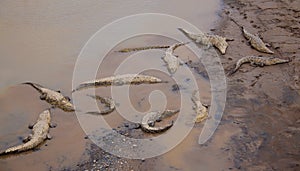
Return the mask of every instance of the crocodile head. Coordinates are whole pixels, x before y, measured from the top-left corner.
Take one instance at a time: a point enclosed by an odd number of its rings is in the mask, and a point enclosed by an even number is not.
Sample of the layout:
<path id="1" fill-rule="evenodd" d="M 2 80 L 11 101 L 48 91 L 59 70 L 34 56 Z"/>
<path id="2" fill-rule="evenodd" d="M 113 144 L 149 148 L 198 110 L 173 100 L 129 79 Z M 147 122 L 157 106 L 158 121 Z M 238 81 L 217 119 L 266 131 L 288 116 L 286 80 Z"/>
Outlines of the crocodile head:
<path id="1" fill-rule="evenodd" d="M 38 121 L 39 120 L 43 120 L 48 122 L 49 124 L 51 119 L 50 112 L 50 110 L 49 109 L 44 111 L 39 115 Z"/>
<path id="2" fill-rule="evenodd" d="M 228 46 L 228 43 L 226 42 L 226 38 L 218 36 L 216 37 L 211 41 L 213 41 L 212 43 L 215 47 L 219 49 L 221 53 L 222 54 L 224 55 Z"/>
<path id="3" fill-rule="evenodd" d="M 64 99 L 59 107 L 60 108 L 65 111 L 67 112 L 71 112 L 75 111 L 73 104 L 68 100 L 66 99 Z"/>

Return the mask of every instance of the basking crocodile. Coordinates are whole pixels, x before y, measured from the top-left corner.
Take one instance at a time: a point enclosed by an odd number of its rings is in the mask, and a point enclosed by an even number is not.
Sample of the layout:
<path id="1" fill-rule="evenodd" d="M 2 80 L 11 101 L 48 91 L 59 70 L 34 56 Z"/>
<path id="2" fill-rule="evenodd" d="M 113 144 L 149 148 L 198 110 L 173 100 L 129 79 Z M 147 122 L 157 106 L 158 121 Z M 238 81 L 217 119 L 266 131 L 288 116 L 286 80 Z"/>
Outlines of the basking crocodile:
<path id="1" fill-rule="evenodd" d="M 155 111 L 157 112 L 151 112 L 145 115 L 142 120 L 141 125 L 140 125 L 142 130 L 145 132 L 152 133 L 158 133 L 163 132 L 167 130 L 173 126 L 173 121 L 164 126 L 158 127 L 153 127 L 155 126 L 155 122 L 158 122 L 165 118 L 170 117 L 179 112 L 179 110 L 167 110 L 163 112 Z"/>
<path id="2" fill-rule="evenodd" d="M 44 110 L 39 116 L 36 123 L 33 125 L 32 130 L 32 134 L 31 134 L 25 139 L 24 140 L 25 143 L 21 145 L 19 145 L 9 148 L 6 150 L 0 153 L 0 155 L 15 153 L 26 151 L 33 149 L 36 147 L 37 147 L 47 139 L 50 139 L 51 137 L 49 134 L 49 130 L 51 126 L 50 121 L 51 121 L 50 110 Z"/>
<path id="3" fill-rule="evenodd" d="M 258 51 L 261 52 L 272 54 L 275 52 L 271 51 L 261 39 L 258 35 L 254 35 L 248 32 L 244 27 L 237 23 L 234 19 L 230 18 L 237 26 L 241 28 L 243 35 L 249 42 L 252 47 Z"/>
<path id="4" fill-rule="evenodd" d="M 204 33 L 194 34 L 196 33 L 191 33 L 182 28 L 178 28 L 179 32 L 180 31 L 186 36 L 190 39 L 194 41 L 195 43 L 207 46 L 207 48 L 210 48 L 212 46 L 216 47 L 221 53 L 221 54 L 225 54 L 226 52 L 227 46 L 228 48 L 228 43 L 225 41 L 231 41 L 234 39 L 229 39 L 216 35 L 208 34 Z"/>
<path id="5" fill-rule="evenodd" d="M 282 59 L 274 57 L 265 57 L 251 56 L 247 56 L 238 60 L 236 64 L 234 69 L 229 72 L 228 75 L 232 75 L 234 73 L 245 63 L 250 63 L 250 65 L 255 66 L 260 66 L 260 67 L 272 65 L 284 63 L 286 63 L 290 62 L 290 60 Z"/>
<path id="6" fill-rule="evenodd" d="M 167 49 L 164 56 L 162 58 L 165 63 L 166 63 L 168 70 L 171 73 L 169 74 L 174 74 L 177 70 L 179 66 L 180 63 L 178 57 L 173 54 L 175 49 L 181 46 L 187 44 L 185 43 L 178 43 L 174 44 Z"/>
<path id="7" fill-rule="evenodd" d="M 46 101 L 54 107 L 57 107 L 67 112 L 71 112 L 75 111 L 73 104 L 70 102 L 70 98 L 62 95 L 60 92 L 61 91 L 57 91 L 51 90 L 42 86 L 38 84 L 29 82 L 26 82 L 21 84 L 26 84 L 30 85 L 34 88 L 41 94 L 40 99 Z"/>
<path id="8" fill-rule="evenodd" d="M 146 50 L 153 49 L 163 49 L 171 47 L 167 45 L 163 45 L 161 46 L 147 46 L 143 47 L 129 48 L 125 48 L 118 51 L 116 52 L 126 53 L 136 51 Z"/>
<path id="9" fill-rule="evenodd" d="M 244 27 L 241 27 L 243 32 L 244 37 L 249 41 L 252 47 L 261 52 L 272 54 L 275 52 L 271 51 L 261 39 L 258 35 L 254 35 L 250 33 L 246 30 L 245 29 Z"/>
<path id="10" fill-rule="evenodd" d="M 162 81 L 162 80 L 153 76 L 144 75 L 140 74 L 125 74 L 123 75 L 119 75 L 103 78 L 102 79 L 85 82 L 80 84 L 73 92 L 76 91 L 83 89 L 92 87 L 109 86 L 113 85 L 116 86 L 120 86 L 128 84 L 136 84 L 134 85 L 143 84 L 148 84 L 163 83 L 165 82 L 166 84 L 166 81 Z"/>
<path id="11" fill-rule="evenodd" d="M 88 114 L 92 114 L 101 115 L 108 114 L 114 111 L 116 106 L 115 107 L 115 103 L 113 99 L 108 97 L 103 97 L 96 95 L 97 96 L 87 95 L 88 96 L 93 98 L 97 100 L 100 100 L 101 103 L 105 104 L 106 109 L 103 110 L 99 112 L 87 112 Z"/>
<path id="12" fill-rule="evenodd" d="M 207 118 L 208 117 L 208 113 L 207 106 L 204 106 L 201 102 L 199 98 L 199 93 L 197 90 L 193 92 L 191 100 L 192 100 L 194 104 L 193 108 L 196 112 L 197 115 L 195 119 L 195 123 L 197 123 L 201 122 Z"/>

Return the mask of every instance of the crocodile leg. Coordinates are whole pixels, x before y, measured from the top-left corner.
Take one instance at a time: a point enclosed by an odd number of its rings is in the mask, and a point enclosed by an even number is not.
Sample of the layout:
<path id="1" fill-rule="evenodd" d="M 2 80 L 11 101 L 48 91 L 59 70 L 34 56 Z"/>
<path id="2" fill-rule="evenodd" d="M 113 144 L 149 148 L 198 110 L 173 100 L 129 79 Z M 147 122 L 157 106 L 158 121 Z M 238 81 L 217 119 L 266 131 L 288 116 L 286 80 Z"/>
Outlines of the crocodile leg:
<path id="1" fill-rule="evenodd" d="M 71 98 L 67 96 L 64 97 L 70 102 L 71 100 Z"/>
<path id="2" fill-rule="evenodd" d="M 255 67 L 259 66 L 255 63 L 253 62 L 252 62 L 250 62 L 250 66 Z"/>
<path id="3" fill-rule="evenodd" d="M 22 140 L 23 142 L 24 143 L 25 143 L 31 140 L 32 138 L 32 134 L 30 134 Z"/>
<path id="4" fill-rule="evenodd" d="M 51 128 L 56 128 L 57 126 L 57 124 L 55 123 L 50 123 L 49 126 Z"/>
<path id="5" fill-rule="evenodd" d="M 52 136 L 49 134 L 47 134 L 47 139 L 50 140 L 52 139 Z"/>
<path id="6" fill-rule="evenodd" d="M 33 129 L 33 126 L 37 123 L 30 123 L 28 126 L 29 129 Z"/>
<path id="7" fill-rule="evenodd" d="M 42 93 L 40 96 L 40 100 L 45 100 L 47 96 L 47 94 L 46 93 Z"/>

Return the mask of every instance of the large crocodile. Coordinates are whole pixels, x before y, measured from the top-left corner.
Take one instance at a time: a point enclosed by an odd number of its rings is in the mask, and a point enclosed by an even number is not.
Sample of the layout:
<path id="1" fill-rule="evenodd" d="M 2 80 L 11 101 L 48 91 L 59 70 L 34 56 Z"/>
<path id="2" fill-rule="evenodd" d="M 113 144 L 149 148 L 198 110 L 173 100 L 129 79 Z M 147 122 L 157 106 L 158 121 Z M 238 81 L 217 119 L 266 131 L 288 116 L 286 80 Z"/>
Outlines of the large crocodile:
<path id="1" fill-rule="evenodd" d="M 108 97 L 103 97 L 96 95 L 97 96 L 87 95 L 88 96 L 93 98 L 97 100 L 100 100 L 101 103 L 105 104 L 106 109 L 103 110 L 98 112 L 99 111 L 95 112 L 97 111 L 89 112 L 86 113 L 90 114 L 103 115 L 108 114 L 114 111 L 116 106 L 115 107 L 115 103 L 113 99 Z"/>
<path id="2" fill-rule="evenodd" d="M 146 50 L 153 49 L 163 49 L 171 47 L 168 45 L 162 45 L 160 46 L 147 46 L 143 47 L 129 48 L 125 48 L 117 51 L 117 52 L 126 53 L 136 51 Z"/>
<path id="3" fill-rule="evenodd" d="M 163 132 L 167 130 L 173 126 L 173 121 L 172 121 L 166 125 L 165 126 L 155 127 L 155 122 L 158 122 L 165 118 L 170 117 L 179 112 L 179 110 L 167 110 L 163 112 L 158 111 L 152 112 L 151 112 L 145 115 L 142 120 L 141 125 L 140 125 L 142 130 L 145 132 L 152 133 L 158 133 Z"/>
<path id="4" fill-rule="evenodd" d="M 241 28 L 243 35 L 248 41 L 253 48 L 260 52 L 269 53 L 269 54 L 273 54 L 274 52 L 270 50 L 257 34 L 254 35 L 248 32 L 244 27 L 237 23 L 234 19 L 230 18 L 237 26 Z"/>
<path id="5" fill-rule="evenodd" d="M 284 63 L 290 62 L 290 60 L 288 59 L 284 59 L 273 57 L 265 57 L 251 56 L 247 56 L 238 60 L 236 64 L 235 63 L 235 68 L 228 73 L 228 75 L 232 75 L 234 73 L 245 63 L 250 63 L 250 65 L 255 66 L 260 66 L 260 67 L 272 65 Z"/>
<path id="6" fill-rule="evenodd" d="M 21 152 L 26 151 L 33 149 L 37 147 L 41 144 L 47 139 L 49 139 L 51 138 L 49 134 L 49 128 L 51 127 L 50 120 L 51 122 L 50 110 L 44 110 L 39 116 L 36 123 L 33 125 L 32 130 L 32 134 L 31 134 L 25 139 L 24 140 L 25 143 L 23 144 L 12 147 L 11 147 L 0 153 L 0 155 L 4 155 L 8 154 Z M 26 139 L 26 143 L 25 141 Z"/>
<path id="7" fill-rule="evenodd" d="M 119 75 L 103 78 L 102 79 L 85 82 L 80 84 L 73 92 L 76 91 L 87 88 L 105 86 L 112 86 L 110 85 L 116 86 L 120 86 L 128 84 L 136 84 L 134 85 L 143 84 L 149 84 L 162 83 L 167 81 L 163 81 L 157 77 L 139 74 L 125 74 L 123 75 Z"/>
<path id="8" fill-rule="evenodd" d="M 169 74 L 174 74 L 177 70 L 179 66 L 180 62 L 177 56 L 174 55 L 174 50 L 179 47 L 186 44 L 187 43 L 178 43 L 171 45 L 166 51 L 164 56 L 162 58 L 165 63 L 166 63 L 168 70 L 171 73 Z"/>
<path id="9" fill-rule="evenodd" d="M 178 28 L 178 30 L 182 32 L 183 34 L 196 43 L 202 45 L 207 46 L 207 48 L 210 48 L 212 46 L 216 47 L 221 53 L 221 54 L 225 54 L 227 49 L 228 45 L 227 41 L 231 41 L 234 39 L 227 39 L 227 38 L 216 35 L 208 34 L 204 33 L 200 33 L 196 34 L 195 33 L 191 33 L 182 28 Z"/>
<path id="10" fill-rule="evenodd" d="M 195 123 L 203 122 L 201 121 L 205 120 L 208 116 L 208 113 L 207 106 L 204 106 L 201 102 L 199 98 L 199 91 L 194 91 L 192 95 L 192 98 L 191 99 L 194 104 L 193 109 L 195 110 L 197 115 L 196 116 L 195 121 L 194 119 Z"/>
<path id="11" fill-rule="evenodd" d="M 26 82 L 21 84 L 26 84 L 30 85 L 34 88 L 41 94 L 40 97 L 41 100 L 45 100 L 46 101 L 54 107 L 57 107 L 67 112 L 73 112 L 75 109 L 73 105 L 70 101 L 70 98 L 62 95 L 60 92 L 61 91 L 57 91 L 51 90 L 40 85 L 35 83 L 30 82 Z"/>

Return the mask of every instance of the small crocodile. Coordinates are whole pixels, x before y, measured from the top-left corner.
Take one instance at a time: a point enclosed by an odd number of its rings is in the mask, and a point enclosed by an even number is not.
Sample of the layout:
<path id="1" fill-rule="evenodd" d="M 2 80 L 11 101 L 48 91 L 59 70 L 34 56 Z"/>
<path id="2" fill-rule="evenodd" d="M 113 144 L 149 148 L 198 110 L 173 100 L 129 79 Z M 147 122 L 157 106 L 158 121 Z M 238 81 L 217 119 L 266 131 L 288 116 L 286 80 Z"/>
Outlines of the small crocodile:
<path id="1" fill-rule="evenodd" d="M 115 107 L 115 103 L 113 99 L 108 97 L 103 97 L 96 95 L 97 96 L 87 95 L 88 96 L 93 98 L 97 100 L 100 100 L 101 103 L 105 104 L 106 109 L 103 110 L 99 112 L 86 112 L 89 114 L 103 115 L 108 114 L 114 111 L 116 106 Z"/>
<path id="2" fill-rule="evenodd" d="M 162 58 L 165 63 L 166 63 L 168 70 L 171 73 L 169 74 L 174 74 L 177 70 L 180 64 L 180 62 L 178 58 L 178 57 L 173 54 L 175 49 L 181 46 L 187 44 L 185 43 L 177 43 L 172 45 L 171 45 L 166 51 L 164 56 Z"/>
<path id="3" fill-rule="evenodd" d="M 200 123 L 201 122 L 207 118 L 208 118 L 208 113 L 207 106 L 203 105 L 200 100 L 199 97 L 199 93 L 197 90 L 193 92 L 192 97 L 191 99 L 194 104 L 193 108 L 196 112 L 197 115 L 194 122 L 196 123 Z"/>
<path id="4" fill-rule="evenodd" d="M 26 84 L 30 85 L 34 88 L 41 94 L 40 97 L 41 100 L 45 100 L 46 101 L 54 107 L 57 107 L 67 112 L 71 112 L 75 111 L 73 104 L 70 102 L 70 98 L 62 95 L 60 92 L 61 91 L 57 91 L 51 90 L 40 85 L 35 83 L 30 82 L 26 82 L 21 84 Z"/>
<path id="5" fill-rule="evenodd" d="M 90 81 L 82 83 L 74 90 L 71 92 L 74 92 L 83 89 L 92 87 L 109 86 L 113 85 L 116 86 L 120 86 L 128 84 L 136 84 L 134 85 L 143 84 L 148 84 L 163 83 L 167 83 L 166 81 L 162 81 L 162 80 L 156 77 L 152 76 L 145 75 L 139 74 L 125 74 L 123 75 L 118 75 L 104 78 L 97 80 Z"/>
<path id="6" fill-rule="evenodd" d="M 273 57 L 265 57 L 251 56 L 247 56 L 238 60 L 236 64 L 234 69 L 229 72 L 228 75 L 232 75 L 234 73 L 245 63 L 250 63 L 250 65 L 255 66 L 260 66 L 260 67 L 272 65 L 284 63 L 286 63 L 290 62 L 290 60 L 284 59 Z"/>
<path id="7" fill-rule="evenodd" d="M 155 111 L 157 112 L 151 112 L 145 115 L 142 120 L 141 125 L 140 125 L 142 130 L 145 132 L 152 133 L 158 133 L 163 132 L 167 130 L 173 126 L 173 121 L 164 126 L 158 127 L 153 127 L 155 126 L 155 122 L 158 122 L 165 118 L 170 117 L 179 112 L 179 110 L 167 110 L 163 112 Z"/>
<path id="8" fill-rule="evenodd" d="M 233 19 L 231 17 L 231 19 L 237 26 L 241 28 L 243 35 L 248 41 L 253 48 L 260 52 L 269 53 L 269 54 L 273 54 L 274 52 L 270 50 L 257 34 L 254 35 L 248 32 L 244 27 L 239 24 Z"/>
<path id="9" fill-rule="evenodd" d="M 0 155 L 3 155 L 15 153 L 26 151 L 33 149 L 37 147 L 47 139 L 51 139 L 51 137 L 49 134 L 49 130 L 51 126 L 50 121 L 51 121 L 50 110 L 44 110 L 39 116 L 36 123 L 32 125 L 32 134 L 31 134 L 25 139 L 24 140 L 25 143 L 21 145 L 16 145 L 18 146 L 11 147 L 0 153 Z"/>
<path id="10" fill-rule="evenodd" d="M 146 50 L 153 49 L 165 49 L 171 47 L 168 45 L 164 45 L 160 46 L 147 46 L 143 47 L 129 48 L 125 48 L 118 51 L 116 52 L 126 53 L 136 51 Z"/>
<path id="11" fill-rule="evenodd" d="M 212 46 L 216 47 L 221 53 L 221 54 L 225 54 L 227 49 L 228 45 L 227 41 L 231 41 L 234 39 L 229 39 L 216 35 L 208 34 L 204 33 L 194 34 L 196 33 L 191 33 L 182 28 L 178 28 L 179 32 L 180 31 L 186 36 L 190 39 L 194 41 L 195 43 L 207 46 L 207 48 L 210 48 Z"/>
<path id="12" fill-rule="evenodd" d="M 250 33 L 246 30 L 244 29 L 246 28 L 242 27 L 243 34 L 245 38 L 249 41 L 252 47 L 261 52 L 272 54 L 275 52 L 271 51 L 261 39 L 258 35 L 254 35 Z"/>

